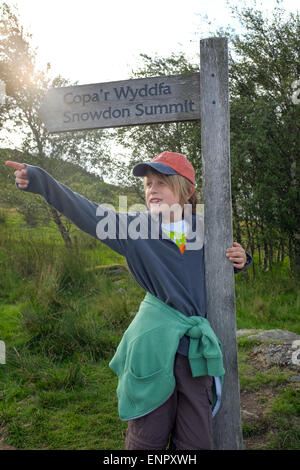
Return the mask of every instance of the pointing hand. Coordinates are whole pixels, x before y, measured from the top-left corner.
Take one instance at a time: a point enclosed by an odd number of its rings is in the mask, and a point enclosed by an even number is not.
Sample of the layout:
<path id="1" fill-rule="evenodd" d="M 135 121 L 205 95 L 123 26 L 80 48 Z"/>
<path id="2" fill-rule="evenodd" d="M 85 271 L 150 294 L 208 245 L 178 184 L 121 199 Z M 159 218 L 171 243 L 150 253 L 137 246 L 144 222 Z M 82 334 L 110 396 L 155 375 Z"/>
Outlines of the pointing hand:
<path id="1" fill-rule="evenodd" d="M 27 168 L 25 164 L 17 163 L 19 162 L 10 161 L 6 161 L 5 163 L 6 165 L 16 169 L 17 171 L 13 172 L 16 178 L 15 182 L 19 185 L 20 188 L 27 188 L 29 181 L 27 178 Z"/>

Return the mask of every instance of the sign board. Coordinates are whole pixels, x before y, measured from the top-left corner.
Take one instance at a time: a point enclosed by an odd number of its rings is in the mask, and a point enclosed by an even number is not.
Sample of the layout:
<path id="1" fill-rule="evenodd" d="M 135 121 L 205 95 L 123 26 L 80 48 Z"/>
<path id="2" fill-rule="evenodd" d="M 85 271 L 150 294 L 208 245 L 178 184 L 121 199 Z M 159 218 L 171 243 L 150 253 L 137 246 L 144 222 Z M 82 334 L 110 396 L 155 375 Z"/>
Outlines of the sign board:
<path id="1" fill-rule="evenodd" d="M 200 82 L 199 73 L 192 73 L 170 76 L 162 76 L 113 82 L 57 88 L 53 88 L 48 91 L 40 108 L 40 115 L 47 128 L 48 132 L 57 132 L 138 125 L 145 124 L 200 120 L 200 101 L 199 96 Z"/>

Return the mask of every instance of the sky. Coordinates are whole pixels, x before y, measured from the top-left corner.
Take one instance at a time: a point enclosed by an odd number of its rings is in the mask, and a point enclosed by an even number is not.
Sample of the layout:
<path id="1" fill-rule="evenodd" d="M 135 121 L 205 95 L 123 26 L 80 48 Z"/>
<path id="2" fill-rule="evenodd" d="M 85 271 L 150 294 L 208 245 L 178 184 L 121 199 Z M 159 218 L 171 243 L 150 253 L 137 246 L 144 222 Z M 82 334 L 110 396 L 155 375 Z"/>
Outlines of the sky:
<path id="1" fill-rule="evenodd" d="M 210 37 L 217 28 L 229 25 L 239 31 L 239 24 L 232 16 L 226 0 L 85 0 L 4 0 L 10 5 L 15 5 L 19 13 L 20 22 L 26 31 L 32 34 L 32 45 L 38 48 L 37 61 L 39 68 L 44 68 L 49 61 L 52 77 L 59 74 L 73 83 L 84 84 L 123 80 L 131 77 L 131 71 L 141 63 L 139 55 L 144 52 L 149 55 L 168 56 L 172 53 L 183 52 L 193 61 L 197 60 L 200 39 Z M 257 0 L 256 4 L 268 14 L 276 4 L 276 0 Z M 296 12 L 298 4 L 297 0 L 284 0 L 280 3 L 286 10 Z M 242 4 L 237 0 L 231 0 L 229 4 Z M 250 5 L 254 0 L 247 0 L 246 4 Z"/>
<path id="2" fill-rule="evenodd" d="M 142 64 L 140 53 L 152 56 L 168 57 L 173 53 L 183 52 L 191 62 L 196 63 L 199 58 L 200 40 L 213 36 L 216 30 L 229 26 L 241 34 L 239 22 L 234 18 L 228 5 L 255 5 L 269 17 L 278 2 L 288 12 L 297 12 L 299 0 L 229 0 L 174 0 L 4 0 L 8 5 L 16 7 L 20 23 L 26 32 L 32 34 L 31 45 L 37 50 L 37 69 L 46 69 L 47 62 L 51 64 L 50 74 L 53 78 L 58 75 L 78 85 L 124 80 L 132 78 L 132 71 Z M 0 132 L 0 145 L 13 148 L 21 148 L 22 137 L 17 133 L 9 134 L 4 127 Z"/>

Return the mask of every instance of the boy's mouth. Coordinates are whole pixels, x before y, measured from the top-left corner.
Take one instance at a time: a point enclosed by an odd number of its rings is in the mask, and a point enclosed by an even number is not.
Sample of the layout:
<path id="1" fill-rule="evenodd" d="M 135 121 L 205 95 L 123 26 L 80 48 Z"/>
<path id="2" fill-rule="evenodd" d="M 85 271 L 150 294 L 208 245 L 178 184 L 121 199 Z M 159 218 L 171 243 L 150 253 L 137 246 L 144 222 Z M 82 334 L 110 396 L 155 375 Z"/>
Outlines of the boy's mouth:
<path id="1" fill-rule="evenodd" d="M 153 204 L 160 204 L 162 200 L 163 199 L 156 198 L 152 198 L 151 200 L 150 198 L 150 203 Z"/>

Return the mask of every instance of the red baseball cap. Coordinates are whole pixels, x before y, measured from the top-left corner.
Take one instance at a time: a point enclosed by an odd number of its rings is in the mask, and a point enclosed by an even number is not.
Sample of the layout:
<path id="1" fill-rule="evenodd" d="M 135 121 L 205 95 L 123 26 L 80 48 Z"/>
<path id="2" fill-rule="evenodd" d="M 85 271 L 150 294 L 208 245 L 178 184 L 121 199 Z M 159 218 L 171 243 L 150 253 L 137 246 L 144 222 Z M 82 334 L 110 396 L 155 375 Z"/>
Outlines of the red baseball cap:
<path id="1" fill-rule="evenodd" d="M 183 154 L 165 151 L 159 154 L 153 158 L 151 162 L 145 162 L 139 163 L 133 167 L 133 176 L 145 176 L 149 167 L 153 168 L 159 172 L 167 175 L 178 174 L 183 176 L 188 179 L 191 183 L 195 184 L 195 171 L 192 165 Z"/>

